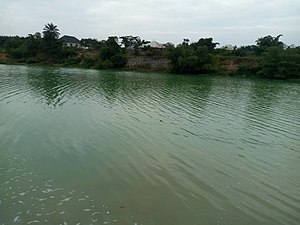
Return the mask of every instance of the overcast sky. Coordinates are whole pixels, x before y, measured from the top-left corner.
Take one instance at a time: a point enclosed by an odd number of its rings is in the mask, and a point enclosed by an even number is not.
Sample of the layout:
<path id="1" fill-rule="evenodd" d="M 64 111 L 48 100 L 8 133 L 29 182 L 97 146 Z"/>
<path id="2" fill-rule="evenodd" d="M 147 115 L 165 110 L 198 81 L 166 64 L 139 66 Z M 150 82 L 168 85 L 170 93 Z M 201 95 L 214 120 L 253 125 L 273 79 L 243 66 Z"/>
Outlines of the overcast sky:
<path id="1" fill-rule="evenodd" d="M 300 45 L 300 0 L 125 0 L 0 0 L 0 35 L 15 35 L 26 36 L 30 33 L 41 32 L 45 24 L 51 22 L 58 26 L 61 34 L 73 35 L 79 38 L 96 38 L 101 41 L 109 36 L 137 35 L 146 40 L 156 40 L 160 42 L 171 42 L 175 44 L 181 43 L 183 38 L 188 38 L 192 41 L 196 41 L 202 37 L 211 37 L 222 45 L 228 44 L 245 45 L 255 44 L 256 39 L 269 34 L 273 36 L 283 34 L 282 41 L 289 45 L 293 44 Z"/>

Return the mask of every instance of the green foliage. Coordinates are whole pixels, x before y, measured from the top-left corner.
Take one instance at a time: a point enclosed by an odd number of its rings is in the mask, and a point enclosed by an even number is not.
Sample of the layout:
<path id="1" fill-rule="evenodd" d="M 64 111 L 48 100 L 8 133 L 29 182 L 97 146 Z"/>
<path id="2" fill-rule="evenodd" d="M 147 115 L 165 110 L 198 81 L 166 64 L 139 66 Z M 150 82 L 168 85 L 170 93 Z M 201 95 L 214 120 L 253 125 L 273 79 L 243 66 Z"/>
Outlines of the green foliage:
<path id="1" fill-rule="evenodd" d="M 41 34 L 37 32 L 33 35 L 29 34 L 27 38 L 26 43 L 25 43 L 28 49 L 28 55 L 31 57 L 35 57 L 40 51 L 42 47 L 43 42 L 42 44 Z"/>
<path id="2" fill-rule="evenodd" d="M 56 62 L 62 58 L 60 56 L 62 52 L 62 43 L 57 40 L 59 34 L 56 26 L 52 24 L 49 24 L 45 26 L 43 34 L 44 34 L 44 38 L 41 37 L 41 33 L 37 32 L 34 34 L 30 34 L 26 37 L 11 37 L 1 38 L 0 40 L 5 41 L 2 45 L 5 49 L 6 54 L 11 58 L 16 60 L 19 62 L 34 63 L 38 63 L 42 61 L 52 62 Z"/>
<path id="3" fill-rule="evenodd" d="M 109 59 L 115 55 L 119 54 L 119 52 L 118 48 L 111 47 L 106 45 L 107 46 L 102 47 L 100 50 L 100 56 L 102 60 L 105 60 Z"/>
<path id="4" fill-rule="evenodd" d="M 142 39 L 138 36 L 134 36 L 131 35 L 127 36 L 122 36 L 120 37 L 121 41 L 121 44 L 123 48 L 123 52 L 130 55 L 139 55 L 140 53 L 140 47 L 144 44 L 150 43 L 149 41 L 141 40 Z M 143 50 L 145 50 L 144 48 Z"/>
<path id="5" fill-rule="evenodd" d="M 122 68 L 125 64 L 126 66 L 127 58 L 125 57 L 126 56 L 121 54 L 117 54 L 113 56 L 110 59 L 110 60 L 112 63 L 113 64 L 113 68 Z"/>
<path id="6" fill-rule="evenodd" d="M 111 68 L 119 68 L 124 67 L 127 61 L 126 57 L 122 52 L 121 47 L 118 45 L 116 37 L 109 37 L 105 43 L 104 42 L 102 46 L 100 49 L 100 63 L 98 63 L 98 67 Z"/>
<path id="7" fill-rule="evenodd" d="M 242 46 L 231 51 L 227 51 L 223 49 L 215 49 L 218 43 L 213 42 L 213 38 L 202 38 L 191 44 L 189 39 L 184 39 L 182 43 L 176 46 L 170 43 L 165 44 L 165 49 L 156 49 L 145 46 L 141 52 L 140 46 L 147 42 L 141 39 L 137 36 L 124 36 L 120 37 L 123 48 L 119 45 L 118 38 L 114 36 L 110 37 L 106 40 L 99 41 L 91 38 L 81 40 L 82 45 L 88 47 L 88 50 L 63 46 L 62 42 L 58 40 L 59 34 L 57 26 L 50 24 L 46 24 L 42 34 L 38 32 L 34 34 L 30 34 L 26 37 L 13 36 L 15 37 L 0 36 L 0 50 L 2 62 L 12 62 L 34 64 L 32 63 L 47 64 L 57 64 L 69 66 L 80 66 L 86 68 L 97 68 L 102 69 L 121 68 L 125 66 L 127 62 L 127 57 L 132 57 L 137 54 L 150 57 L 153 59 L 165 57 L 170 60 L 170 70 L 177 73 L 189 73 L 194 74 L 213 73 L 256 75 L 269 78 L 278 78 L 282 79 L 295 78 L 300 78 L 300 47 L 291 46 L 287 47 L 279 40 L 282 35 L 275 37 L 269 35 L 261 38 L 256 41 L 257 45 Z"/>
<path id="8" fill-rule="evenodd" d="M 258 55 L 261 54 L 267 50 L 268 48 L 273 47 L 277 47 L 283 49 L 284 45 L 284 43 L 278 40 L 283 36 L 281 34 L 275 37 L 270 36 L 272 35 L 268 35 L 264 37 L 260 38 L 256 40 L 257 46 L 256 52 Z"/>
<path id="9" fill-rule="evenodd" d="M 43 45 L 41 50 L 45 55 L 51 62 L 59 63 L 61 59 L 62 59 L 64 54 L 65 48 L 63 48 L 63 45 L 61 41 L 57 40 L 54 40 L 50 42 L 46 41 L 43 41 Z"/>
<path id="10" fill-rule="evenodd" d="M 121 41 L 121 42 L 124 46 L 125 49 L 132 47 L 133 48 L 136 46 L 141 46 L 142 42 L 139 36 L 134 36 L 131 35 L 127 36 L 122 36 L 120 37 Z"/>
<path id="11" fill-rule="evenodd" d="M 204 39 L 202 38 L 197 42 L 189 45 L 187 39 L 184 40 L 184 42 L 176 47 L 173 45 L 166 45 L 166 56 L 171 62 L 173 71 L 179 73 L 209 73 L 214 71 L 213 55 L 212 54 L 217 44 L 212 42 L 213 38 L 206 38 Z"/>
<path id="12" fill-rule="evenodd" d="M 65 47 L 61 49 L 59 57 L 61 63 L 62 61 L 64 65 L 70 66 L 74 66 L 79 65 L 81 61 L 79 57 L 78 56 L 78 49 L 76 48 L 69 47 Z"/>
<path id="13" fill-rule="evenodd" d="M 65 50 L 62 48 L 62 44 L 59 40 L 54 40 L 50 42 L 42 39 L 40 33 L 33 34 L 35 35 L 30 34 L 25 38 L 17 37 L 19 36 L 14 37 L 10 37 L 6 39 L 4 46 L 5 51 L 8 56 L 13 59 L 17 60 L 18 62 L 33 63 L 37 63 L 45 61 L 51 63 L 49 62 L 55 63 L 60 61 L 64 57 L 69 55 L 69 53 L 66 54 Z"/>
<path id="14" fill-rule="evenodd" d="M 233 52 L 235 56 L 245 57 L 247 56 L 251 56 L 255 55 L 258 51 L 258 47 L 255 45 L 249 45 L 247 46 L 242 46 L 239 48 L 238 48 Z"/>
<path id="15" fill-rule="evenodd" d="M 5 50 L 6 52 L 11 58 L 16 59 L 20 59 L 24 58 L 28 56 L 27 51 L 28 53 L 28 48 L 25 43 L 24 38 L 21 38 L 17 36 L 16 37 L 12 37 L 8 39 L 5 43 Z"/>
<path id="16" fill-rule="evenodd" d="M 11 39 L 11 37 L 5 36 L 0 36 L 0 50 L 5 48 L 5 45 L 7 40 Z"/>
<path id="17" fill-rule="evenodd" d="M 104 60 L 104 61 L 100 59 L 98 59 L 95 64 L 94 67 L 94 68 L 99 69 L 112 69 L 113 67 L 113 63 L 109 60 Z"/>
<path id="18" fill-rule="evenodd" d="M 29 36 L 25 38 L 21 38 L 17 36 L 15 37 L 11 37 L 7 39 L 4 45 L 5 47 L 5 51 L 8 55 L 10 57 L 14 59 L 18 59 L 20 61 L 26 61 L 27 58 L 31 57 L 31 58 L 36 56 L 41 50 L 42 46 L 42 40 L 37 37 L 33 35 L 29 35 Z"/>
<path id="19" fill-rule="evenodd" d="M 286 79 L 291 78 L 300 78 L 300 53 L 299 49 L 283 49 L 280 47 L 270 47 L 262 54 L 261 69 L 258 74 L 268 78 Z"/>
<path id="20" fill-rule="evenodd" d="M 30 64 L 34 63 L 51 64 L 57 64 L 77 66 L 81 66 L 85 68 L 120 68 L 126 65 L 127 59 L 117 41 L 118 37 L 110 37 L 105 41 L 98 42 L 96 39 L 84 39 L 81 41 L 90 47 L 95 48 L 86 52 L 76 48 L 68 47 L 64 47 L 61 41 L 57 40 L 58 35 L 50 39 L 47 32 L 52 29 L 51 35 L 58 31 L 57 27 L 52 24 L 50 24 L 44 28 L 44 37 L 42 38 L 40 33 L 30 34 L 26 37 L 0 37 L 0 43 L 8 57 L 18 62 L 26 63 Z M 93 51 L 98 51 L 98 56 Z"/>
<path id="21" fill-rule="evenodd" d="M 82 66 L 85 68 L 92 68 L 94 67 L 96 62 L 95 58 L 90 57 L 86 57 L 83 59 Z"/>
<path id="22" fill-rule="evenodd" d="M 211 42 L 213 41 L 213 38 L 202 38 L 197 41 L 199 42 L 193 43 L 191 44 L 191 48 L 192 46 L 195 50 L 196 49 L 200 47 L 206 47 L 209 52 L 213 52 L 216 46 L 220 44 L 218 43 Z"/>
<path id="23" fill-rule="evenodd" d="M 88 47 L 91 50 L 99 50 L 101 46 L 102 43 L 97 40 L 97 39 L 88 38 L 86 39 L 81 39 L 81 41 L 80 41 L 82 46 Z"/>
<path id="24" fill-rule="evenodd" d="M 144 44 L 150 43 L 149 41 L 141 40 L 142 39 L 138 36 L 134 36 L 130 35 L 128 36 L 122 36 L 120 37 L 121 41 L 121 43 L 124 47 L 126 49 L 130 48 L 132 49 L 136 49 Z"/>
<path id="25" fill-rule="evenodd" d="M 59 55 L 60 58 L 67 58 L 76 57 L 78 54 L 78 50 L 77 48 L 69 47 L 62 47 L 64 48 L 60 48 Z"/>

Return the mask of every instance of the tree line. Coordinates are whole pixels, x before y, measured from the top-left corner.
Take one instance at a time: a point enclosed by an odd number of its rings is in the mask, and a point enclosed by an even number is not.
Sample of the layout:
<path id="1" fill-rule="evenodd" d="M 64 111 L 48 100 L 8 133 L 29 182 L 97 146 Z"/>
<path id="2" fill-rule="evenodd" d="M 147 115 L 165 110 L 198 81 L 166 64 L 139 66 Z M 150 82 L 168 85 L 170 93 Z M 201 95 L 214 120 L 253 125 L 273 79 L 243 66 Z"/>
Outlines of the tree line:
<path id="1" fill-rule="evenodd" d="M 240 66 L 234 74 L 241 74 L 256 75 L 261 77 L 286 79 L 287 78 L 300 78 L 300 47 L 292 46 L 287 46 L 282 42 L 280 40 L 281 35 L 274 37 L 270 35 L 256 39 L 256 45 L 247 46 L 243 46 L 239 48 L 235 47 L 232 51 L 225 50 L 220 48 L 216 49 L 216 46 L 220 43 L 213 42 L 213 38 L 202 38 L 195 42 L 190 44 L 188 39 L 184 39 L 182 43 L 176 46 L 168 43 L 166 54 L 171 61 L 173 71 L 179 73 L 222 73 L 221 65 L 218 61 L 226 59 L 234 59 L 237 61 L 242 61 L 243 59 L 249 62 L 247 66 Z"/>
<path id="2" fill-rule="evenodd" d="M 89 50 L 86 50 L 64 46 L 63 42 L 59 38 L 60 34 L 57 26 L 51 23 L 45 25 L 42 32 L 37 32 L 26 37 L 12 36 L 14 37 L 0 36 L 0 51 L 6 54 L 9 62 L 13 62 L 31 64 L 38 64 L 70 66 L 79 66 L 87 68 L 97 68 L 101 69 L 114 68 L 124 68 L 129 58 L 140 54 L 165 58 L 170 61 L 170 71 L 177 73 L 202 74 L 223 73 L 226 71 L 223 66 L 225 60 L 235 60 L 235 62 L 246 61 L 251 63 L 240 65 L 237 70 L 232 71 L 231 74 L 246 74 L 260 76 L 270 78 L 300 78 L 300 46 L 286 46 L 280 39 L 282 35 L 274 37 L 270 35 L 256 39 L 256 44 L 247 46 L 235 47 L 230 51 L 216 47 L 220 44 L 213 41 L 213 38 L 201 38 L 196 42 L 190 42 L 190 40 L 185 38 L 182 43 L 176 46 L 171 43 L 164 44 L 164 48 L 158 51 L 147 47 L 141 47 L 150 42 L 141 39 L 139 36 L 123 36 L 119 37 L 113 36 L 107 38 L 109 39 L 100 41 L 92 38 L 81 39 L 81 45 L 86 47 Z"/>
<path id="3" fill-rule="evenodd" d="M 95 39 L 82 39 L 81 42 L 82 46 L 89 47 L 90 51 L 89 52 L 85 52 L 81 49 L 64 46 L 63 41 L 59 40 L 60 33 L 56 25 L 51 23 L 45 25 L 42 33 L 38 32 L 34 34 L 30 34 L 26 37 L 12 36 L 14 37 L 0 36 L 0 51 L 2 50 L 12 62 L 32 64 L 56 65 L 55 64 L 66 66 L 74 66 L 79 65 L 86 68 L 120 68 L 125 66 L 127 58 L 119 43 L 118 45 L 117 37 L 110 37 L 106 40 L 98 41 Z"/>

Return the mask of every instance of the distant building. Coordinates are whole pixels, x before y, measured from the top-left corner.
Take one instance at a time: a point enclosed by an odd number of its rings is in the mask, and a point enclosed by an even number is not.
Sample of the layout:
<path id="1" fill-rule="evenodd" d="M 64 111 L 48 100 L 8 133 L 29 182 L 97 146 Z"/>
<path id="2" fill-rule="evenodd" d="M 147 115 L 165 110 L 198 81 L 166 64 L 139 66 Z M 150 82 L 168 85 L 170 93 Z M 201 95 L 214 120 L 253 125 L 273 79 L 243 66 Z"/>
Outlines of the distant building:
<path id="1" fill-rule="evenodd" d="M 224 49 L 229 51 L 233 51 L 235 48 L 235 46 L 231 45 L 226 45 L 222 47 Z"/>
<path id="2" fill-rule="evenodd" d="M 144 44 L 140 47 L 144 48 L 142 47 L 149 47 L 151 48 L 162 49 L 166 47 L 164 45 L 159 43 L 155 41 L 152 41 L 152 42 L 145 44 Z"/>
<path id="3" fill-rule="evenodd" d="M 63 41 L 64 45 L 68 47 L 71 47 L 82 48 L 82 47 L 79 40 L 76 37 L 72 36 L 65 35 L 59 39 L 62 41 Z"/>

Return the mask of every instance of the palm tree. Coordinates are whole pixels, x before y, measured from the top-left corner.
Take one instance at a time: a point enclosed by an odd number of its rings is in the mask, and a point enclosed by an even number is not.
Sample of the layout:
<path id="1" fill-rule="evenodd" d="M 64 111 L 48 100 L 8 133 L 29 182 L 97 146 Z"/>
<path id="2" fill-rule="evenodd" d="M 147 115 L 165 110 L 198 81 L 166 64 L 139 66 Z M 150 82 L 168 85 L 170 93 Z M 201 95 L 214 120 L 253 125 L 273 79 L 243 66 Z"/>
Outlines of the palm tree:
<path id="1" fill-rule="evenodd" d="M 43 30 L 43 35 L 44 39 L 49 40 L 53 40 L 58 39 L 59 35 L 60 35 L 59 30 L 56 25 L 53 24 L 53 23 L 50 23 L 46 24 Z"/>

